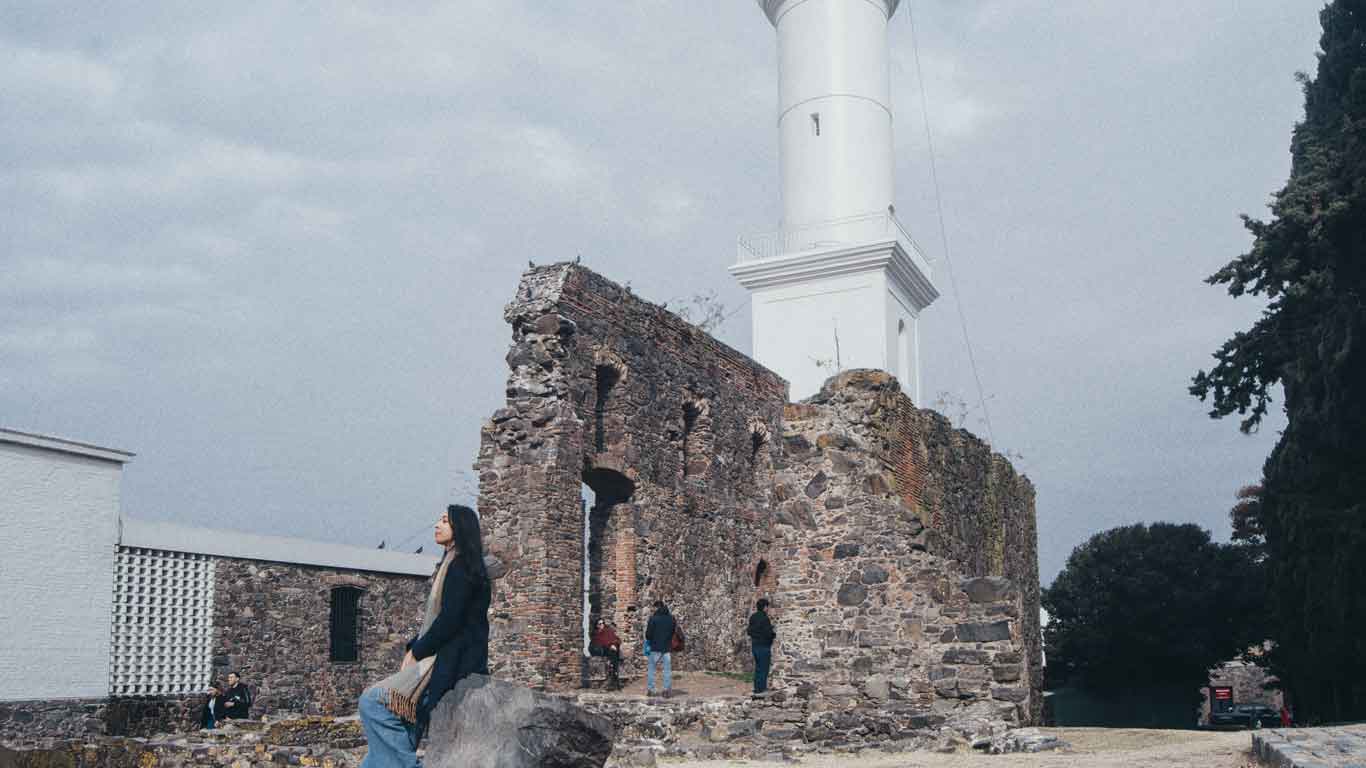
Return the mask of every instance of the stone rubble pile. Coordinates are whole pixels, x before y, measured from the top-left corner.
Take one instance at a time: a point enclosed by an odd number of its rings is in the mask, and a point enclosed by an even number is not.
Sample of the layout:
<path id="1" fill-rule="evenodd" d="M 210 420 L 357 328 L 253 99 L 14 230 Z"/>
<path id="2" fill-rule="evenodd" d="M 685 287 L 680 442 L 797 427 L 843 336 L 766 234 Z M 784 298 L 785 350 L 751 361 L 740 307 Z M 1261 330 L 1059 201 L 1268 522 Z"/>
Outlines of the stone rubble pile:
<path id="1" fill-rule="evenodd" d="M 462 754 L 498 754 L 491 744 L 518 740 L 508 735 L 530 722 L 538 755 L 577 751 L 587 765 L 654 766 L 659 758 L 742 759 L 776 762 L 799 760 L 806 755 L 831 753 L 982 750 L 994 754 L 1066 748 L 1066 744 L 1033 728 L 1011 729 L 1002 717 L 1002 703 L 979 702 L 946 714 L 917 712 L 907 702 L 866 700 L 839 711 L 812 708 L 809 698 L 778 690 L 765 699 L 723 695 L 705 699 L 649 699 L 588 692 L 551 696 L 526 691 L 527 698 L 499 695 L 462 715 L 441 709 L 434 716 L 433 733 L 465 733 L 452 739 L 430 736 L 424 745 L 428 766 L 464 765 Z M 243 721 L 218 730 L 149 738 L 100 737 L 17 752 L 0 749 L 0 765 L 33 768 L 61 765 L 73 768 L 181 768 L 185 767 L 266 768 L 286 765 L 325 768 L 357 768 L 365 754 L 364 738 L 357 718 L 297 717 L 266 722 Z M 500 693 L 507 684 L 492 680 Z M 515 765 L 539 765 L 533 760 Z"/>
<path id="2" fill-rule="evenodd" d="M 1022 728 L 1012 730 L 996 736 L 979 738 L 972 742 L 972 747 L 993 754 L 1003 754 L 1020 752 L 1031 753 L 1069 748 L 1069 744 L 1055 736 L 1043 733 L 1038 728 Z"/>
<path id="3" fill-rule="evenodd" d="M 650 766 L 659 758 L 713 759 L 798 760 L 805 755 L 870 750 L 897 752 L 928 750 L 952 752 L 980 743 L 1000 745 L 996 752 L 1035 751 L 1066 746 L 1031 729 L 1010 730 L 1000 710 L 1009 704 L 979 702 L 943 715 L 916 710 L 906 702 L 865 702 L 840 711 L 813 709 L 807 700 L 780 690 L 761 700 L 727 695 L 703 700 L 624 698 L 591 693 L 574 696 L 582 708 L 603 715 L 614 723 L 619 732 L 609 766 Z"/>

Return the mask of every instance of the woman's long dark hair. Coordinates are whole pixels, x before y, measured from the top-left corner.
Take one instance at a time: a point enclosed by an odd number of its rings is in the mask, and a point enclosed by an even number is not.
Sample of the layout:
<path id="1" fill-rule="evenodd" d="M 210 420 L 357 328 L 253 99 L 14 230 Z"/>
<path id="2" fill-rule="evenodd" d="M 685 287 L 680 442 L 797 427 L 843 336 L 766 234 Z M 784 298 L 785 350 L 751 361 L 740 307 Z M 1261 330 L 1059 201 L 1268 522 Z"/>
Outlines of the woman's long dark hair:
<path id="1" fill-rule="evenodd" d="M 478 517 L 472 508 L 461 505 L 448 505 L 447 514 L 453 533 L 457 554 L 456 566 L 470 579 L 476 581 L 487 581 L 488 577 L 484 561 L 484 552 Z"/>

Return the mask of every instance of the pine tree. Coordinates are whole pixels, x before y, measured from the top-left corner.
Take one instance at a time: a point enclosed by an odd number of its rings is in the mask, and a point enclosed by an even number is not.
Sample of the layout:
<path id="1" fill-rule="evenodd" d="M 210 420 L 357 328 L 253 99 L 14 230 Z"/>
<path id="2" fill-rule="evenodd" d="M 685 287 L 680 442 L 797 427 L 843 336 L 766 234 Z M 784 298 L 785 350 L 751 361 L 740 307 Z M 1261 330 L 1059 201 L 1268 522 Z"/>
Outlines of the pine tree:
<path id="1" fill-rule="evenodd" d="M 1258 515 L 1269 567 L 1269 604 L 1276 647 L 1269 660 L 1303 717 L 1337 720 L 1366 717 L 1366 307 L 1362 303 L 1366 281 L 1366 0 L 1334 0 L 1319 14 L 1323 29 L 1315 77 L 1302 76 L 1306 113 L 1291 135 L 1292 170 L 1286 185 L 1274 196 L 1269 222 L 1243 217 L 1255 240 L 1251 250 L 1208 278 L 1211 284 L 1224 284 L 1232 296 L 1261 295 L 1269 301 L 1263 315 L 1249 330 L 1237 333 L 1215 353 L 1215 368 L 1197 373 L 1190 391 L 1202 400 L 1210 398 L 1214 418 L 1239 413 L 1243 432 L 1259 427 L 1276 384 L 1283 386 L 1287 426 L 1264 467 Z"/>

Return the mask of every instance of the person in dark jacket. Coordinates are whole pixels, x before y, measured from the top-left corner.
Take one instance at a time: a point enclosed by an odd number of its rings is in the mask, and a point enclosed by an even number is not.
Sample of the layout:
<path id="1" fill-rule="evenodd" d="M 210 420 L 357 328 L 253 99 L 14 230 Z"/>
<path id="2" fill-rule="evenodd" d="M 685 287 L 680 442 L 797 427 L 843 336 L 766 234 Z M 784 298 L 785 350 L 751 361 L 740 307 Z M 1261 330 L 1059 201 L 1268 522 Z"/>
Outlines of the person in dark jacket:
<path id="1" fill-rule="evenodd" d="M 747 632 L 751 642 L 755 666 L 753 685 L 753 695 L 762 696 L 766 691 L 772 656 L 772 645 L 776 635 L 771 622 L 766 612 L 770 602 L 762 597 L 756 604 L 756 610 L 749 618 Z"/>
<path id="2" fill-rule="evenodd" d="M 359 712 L 369 749 L 361 768 L 417 768 L 416 749 L 439 700 L 469 674 L 488 674 L 488 614 L 492 590 L 486 568 L 477 514 L 469 507 L 452 504 L 435 525 L 434 541 L 446 550 L 434 579 L 421 632 L 410 641 L 399 671 L 367 689 L 360 698 Z"/>
<path id="3" fill-rule="evenodd" d="M 590 640 L 589 652 L 591 656 L 599 656 L 607 658 L 610 663 L 610 674 L 608 686 L 611 690 L 617 690 L 621 688 L 619 669 L 621 662 L 621 656 L 620 649 L 621 641 L 614 628 L 601 619 L 597 619 L 595 631 Z"/>
<path id="4" fill-rule="evenodd" d="M 666 698 L 671 696 L 671 650 L 676 627 L 675 620 L 662 600 L 657 600 L 654 605 L 655 611 L 647 623 L 646 640 L 649 645 L 647 672 L 647 695 L 651 696 L 655 695 L 656 668 L 662 661 L 663 669 L 663 694 Z"/>
<path id="5" fill-rule="evenodd" d="M 223 716 L 223 705 L 221 688 L 218 682 L 214 681 L 208 686 L 208 697 L 201 709 L 200 718 L 200 727 L 204 729 L 215 729 L 218 722 Z"/>
<path id="6" fill-rule="evenodd" d="M 222 696 L 223 711 L 219 719 L 245 719 L 250 717 L 250 709 L 253 703 L 249 688 L 242 682 L 238 673 L 234 671 L 228 674 L 227 681 L 228 685 Z"/>

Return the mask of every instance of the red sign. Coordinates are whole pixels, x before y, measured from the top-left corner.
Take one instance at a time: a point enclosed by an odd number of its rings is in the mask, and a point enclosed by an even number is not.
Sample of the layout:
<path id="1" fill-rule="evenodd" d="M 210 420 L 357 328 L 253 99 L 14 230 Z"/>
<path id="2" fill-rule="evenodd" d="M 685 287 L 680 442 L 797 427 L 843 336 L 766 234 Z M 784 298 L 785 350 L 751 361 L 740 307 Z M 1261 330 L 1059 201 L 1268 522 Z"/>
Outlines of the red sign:
<path id="1" fill-rule="evenodd" d="M 1232 700 L 1232 691 L 1231 687 L 1217 687 L 1213 689 L 1213 697 L 1217 700 Z"/>

